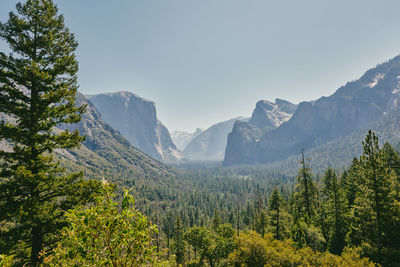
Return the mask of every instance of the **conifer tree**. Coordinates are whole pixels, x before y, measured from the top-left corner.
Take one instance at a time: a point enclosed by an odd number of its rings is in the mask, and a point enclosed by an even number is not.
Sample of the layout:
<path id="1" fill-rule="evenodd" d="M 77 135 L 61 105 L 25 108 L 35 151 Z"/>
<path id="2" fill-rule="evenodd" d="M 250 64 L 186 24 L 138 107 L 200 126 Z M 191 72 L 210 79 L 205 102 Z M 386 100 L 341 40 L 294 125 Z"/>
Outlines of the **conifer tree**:
<path id="1" fill-rule="evenodd" d="M 30 253 L 30 264 L 36 266 L 41 262 L 39 255 L 44 248 L 48 250 L 58 237 L 58 232 L 65 224 L 63 217 L 64 212 L 89 197 L 94 182 L 83 182 L 81 173 L 65 174 L 64 170 L 53 158 L 53 151 L 58 148 L 65 149 L 77 147 L 83 139 L 77 130 L 73 132 L 65 131 L 57 133 L 53 130 L 58 125 L 78 122 L 85 107 L 75 107 L 75 95 L 77 91 L 77 76 L 78 64 L 74 54 L 77 44 L 72 33 L 64 25 L 64 20 L 51 0 L 27 0 L 25 4 L 17 3 L 15 12 L 10 12 L 8 21 L 0 24 L 0 38 L 8 44 L 12 53 L 6 54 L 0 51 L 0 112 L 6 115 L 10 120 L 0 122 L 0 140 L 7 140 L 12 147 L 11 151 L 0 151 L 0 221 L 9 222 L 1 227 L 0 238 L 6 240 L 6 247 L 0 250 L 14 254 L 28 262 Z"/>
<path id="2" fill-rule="evenodd" d="M 271 228 L 270 229 L 273 234 L 275 239 L 280 240 L 284 239 L 285 238 L 285 234 L 287 231 L 286 226 L 288 214 L 285 208 L 286 204 L 285 201 L 277 189 L 276 187 L 271 194 L 271 195 L 269 203 L 269 224 Z"/>
<path id="3" fill-rule="evenodd" d="M 216 230 L 222 222 L 220 215 L 218 211 L 219 210 L 215 210 L 213 219 L 212 224 L 213 230 L 216 231 Z"/>
<path id="4" fill-rule="evenodd" d="M 176 262 L 179 266 L 179 264 L 184 264 L 185 258 L 185 246 L 184 231 L 181 219 L 178 217 L 175 224 L 174 235 L 174 251 L 176 258 Z"/>
<path id="5" fill-rule="evenodd" d="M 332 168 L 328 168 L 325 173 L 323 180 L 324 187 L 323 188 L 324 200 L 323 204 L 325 209 L 327 213 L 326 218 L 329 229 L 328 244 L 329 251 L 335 254 L 341 254 L 342 251 L 345 245 L 345 223 L 344 216 L 346 207 L 346 203 L 344 194 L 339 182 L 338 178 L 335 172 Z"/>
<path id="6" fill-rule="evenodd" d="M 346 198 L 347 205 L 349 210 L 353 207 L 356 195 L 359 189 L 359 167 L 360 169 L 359 159 L 355 157 L 356 158 L 353 158 L 352 162 L 349 168 L 343 173 L 342 178 L 340 182 L 341 187 L 344 189 L 344 193 Z"/>
<path id="7" fill-rule="evenodd" d="M 311 170 L 306 164 L 304 156 L 304 152 L 302 149 L 302 154 L 301 167 L 299 170 L 297 178 L 298 182 L 295 188 L 295 192 L 293 197 L 294 199 L 293 203 L 294 203 L 297 215 L 298 216 L 304 219 L 307 224 L 311 223 L 316 213 L 317 203 L 317 188 L 313 180 Z M 296 221 L 299 218 L 295 218 Z"/>
<path id="8" fill-rule="evenodd" d="M 256 216 L 255 227 L 255 231 L 261 235 L 263 237 L 264 237 L 266 230 L 267 224 L 268 226 L 268 221 L 266 212 L 264 210 L 260 210 L 260 212 L 258 212 Z"/>
<path id="9" fill-rule="evenodd" d="M 400 156 L 397 152 L 389 143 L 385 142 L 382 148 L 382 149 L 387 156 L 388 158 L 387 163 L 389 168 L 390 168 L 395 171 L 397 178 L 397 182 L 400 182 Z"/>
<path id="10" fill-rule="evenodd" d="M 387 254 L 399 255 L 399 246 L 397 238 L 400 230 L 399 225 L 399 219 L 400 215 L 398 211 L 399 206 L 395 172 L 388 165 L 388 156 L 383 149 L 380 149 L 377 136 L 370 130 L 367 136 L 363 142 L 363 152 L 359 160 L 359 189 L 356 195 L 354 203 L 354 215 L 352 222 L 352 230 L 349 235 L 353 244 L 363 246 L 366 254 L 376 261 L 381 263 L 385 261 Z"/>

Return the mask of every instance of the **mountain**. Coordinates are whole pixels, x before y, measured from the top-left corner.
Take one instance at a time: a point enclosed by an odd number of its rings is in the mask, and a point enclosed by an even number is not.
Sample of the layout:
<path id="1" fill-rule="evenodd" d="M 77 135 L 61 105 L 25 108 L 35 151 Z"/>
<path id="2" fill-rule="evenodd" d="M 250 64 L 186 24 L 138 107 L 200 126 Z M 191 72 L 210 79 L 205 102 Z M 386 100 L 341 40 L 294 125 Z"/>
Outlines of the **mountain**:
<path id="1" fill-rule="evenodd" d="M 202 131 L 202 129 L 198 128 L 192 133 L 190 133 L 182 131 L 174 131 L 171 133 L 171 137 L 174 143 L 177 147 L 179 150 L 183 151 L 188 143 L 190 143 L 191 140 L 199 135 Z"/>
<path id="2" fill-rule="evenodd" d="M 238 121 L 234 124 L 232 131 L 229 134 L 225 154 L 224 165 L 230 165 L 239 163 L 244 164 L 253 163 L 248 160 L 252 158 L 252 154 L 259 139 L 267 132 L 278 127 L 283 123 L 289 120 L 295 111 L 297 106 L 297 105 L 281 99 L 276 99 L 274 103 L 266 100 L 262 100 L 256 103 L 256 106 L 249 121 L 248 122 Z"/>
<path id="3" fill-rule="evenodd" d="M 256 135 L 258 139 L 250 147 L 243 151 L 243 144 L 233 145 L 230 150 L 226 152 L 224 164 L 229 165 L 244 163 L 252 164 L 257 163 L 266 163 L 286 159 L 293 155 L 297 155 L 303 148 L 308 151 L 333 141 L 342 139 L 360 130 L 383 118 L 384 115 L 389 113 L 396 109 L 399 101 L 400 83 L 400 55 L 369 70 L 359 79 L 348 83 L 340 88 L 332 95 L 328 97 L 322 97 L 316 101 L 300 103 L 290 119 L 275 129 L 260 134 L 248 129 L 249 135 Z"/>
<path id="4" fill-rule="evenodd" d="M 214 161 L 223 160 L 226 146 L 228 133 L 231 131 L 235 121 L 242 120 L 247 120 L 241 116 L 236 118 L 213 125 L 204 131 L 200 133 L 197 137 L 193 138 L 183 151 L 183 155 L 184 159 L 192 161 Z"/>
<path id="5" fill-rule="evenodd" d="M 76 104 L 79 106 L 83 104 L 87 105 L 86 112 L 82 114 L 82 118 L 80 122 L 76 124 L 68 125 L 63 124 L 54 129 L 55 132 L 60 132 L 66 129 L 71 130 L 78 129 L 81 135 L 85 135 L 86 138 L 79 148 L 69 150 L 61 149 L 55 149 L 56 157 L 68 170 L 73 171 L 82 170 L 85 174 L 85 178 L 104 179 L 131 187 L 136 179 L 159 179 L 175 175 L 175 171 L 169 167 L 147 155 L 131 145 L 121 134 L 103 121 L 98 112 L 91 101 L 87 100 L 82 94 L 77 93 L 76 98 Z M 0 141 L 0 150 L 8 150 L 13 148 L 4 140 Z M 0 113 L 0 120 L 6 120 L 12 123 L 16 121 L 4 114 Z"/>
<path id="6" fill-rule="evenodd" d="M 172 140 L 168 130 L 157 118 L 155 104 L 154 102 L 144 99 L 130 92 L 116 92 L 112 93 L 86 96 L 95 106 L 101 114 L 102 119 L 112 127 L 117 130 L 134 146 L 156 159 L 171 162 L 177 161 L 181 159 L 180 151 L 176 147 Z"/>
<path id="7" fill-rule="evenodd" d="M 82 94 L 78 93 L 76 101 L 77 105 L 87 104 L 87 112 L 83 114 L 80 122 L 76 124 L 59 126 L 59 131 L 66 129 L 73 130 L 78 129 L 81 135 L 85 135 L 86 139 L 79 148 L 71 150 L 58 150 L 59 157 L 63 160 L 63 164 L 73 170 L 82 169 L 87 177 L 101 179 L 100 175 L 104 176 L 114 182 L 127 182 L 140 178 L 160 178 L 174 174 L 173 170 L 157 160 L 152 158 L 131 145 L 121 134 L 103 121 L 100 114 L 91 101 L 86 99 Z"/>

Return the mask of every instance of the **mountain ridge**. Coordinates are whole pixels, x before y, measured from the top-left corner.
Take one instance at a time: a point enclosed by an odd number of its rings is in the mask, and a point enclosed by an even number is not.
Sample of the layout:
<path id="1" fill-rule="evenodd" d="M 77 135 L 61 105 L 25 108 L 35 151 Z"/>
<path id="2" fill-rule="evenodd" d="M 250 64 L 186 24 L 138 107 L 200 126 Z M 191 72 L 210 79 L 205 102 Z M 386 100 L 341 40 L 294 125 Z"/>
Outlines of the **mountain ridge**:
<path id="1" fill-rule="evenodd" d="M 277 128 L 263 134 L 251 150 L 251 153 L 247 153 L 248 157 L 242 160 L 236 159 L 224 162 L 225 166 L 243 162 L 250 163 L 265 163 L 282 160 L 294 155 L 303 148 L 307 150 L 317 147 L 339 138 L 343 138 L 377 120 L 397 106 L 400 95 L 400 55 L 367 71 L 358 79 L 347 83 L 330 96 L 320 98 L 315 101 L 301 102 L 291 118 Z"/>

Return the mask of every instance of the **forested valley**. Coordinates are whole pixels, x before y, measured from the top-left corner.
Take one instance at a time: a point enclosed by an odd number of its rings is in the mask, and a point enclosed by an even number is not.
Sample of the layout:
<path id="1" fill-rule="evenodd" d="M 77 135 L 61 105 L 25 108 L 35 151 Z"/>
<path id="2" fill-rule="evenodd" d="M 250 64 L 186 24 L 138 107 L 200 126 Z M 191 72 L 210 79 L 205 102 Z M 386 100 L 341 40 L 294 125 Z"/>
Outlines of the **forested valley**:
<path id="1" fill-rule="evenodd" d="M 344 168 L 335 166 L 316 170 L 310 168 L 311 163 L 325 162 L 325 158 L 308 158 L 307 151 L 299 150 L 296 170 L 271 168 L 267 165 L 242 165 L 223 167 L 218 163 L 190 163 L 166 165 L 136 150 L 118 133 L 105 124 L 98 124 L 94 129 L 105 128 L 98 135 L 111 141 L 107 145 L 96 139 L 94 130 L 84 136 L 77 130 L 65 126 L 78 124 L 90 107 L 87 103 L 79 102 L 77 77 L 78 63 L 74 53 L 78 45 L 52 0 L 29 0 L 17 4 L 15 13 L 10 11 L 9 21 L 0 24 L 0 38 L 8 44 L 12 53 L 0 52 L 0 266 L 255 266 L 400 266 L 400 155 L 395 144 L 381 143 L 373 131 L 368 131 L 362 143 L 362 152 L 350 162 L 342 162 Z"/>

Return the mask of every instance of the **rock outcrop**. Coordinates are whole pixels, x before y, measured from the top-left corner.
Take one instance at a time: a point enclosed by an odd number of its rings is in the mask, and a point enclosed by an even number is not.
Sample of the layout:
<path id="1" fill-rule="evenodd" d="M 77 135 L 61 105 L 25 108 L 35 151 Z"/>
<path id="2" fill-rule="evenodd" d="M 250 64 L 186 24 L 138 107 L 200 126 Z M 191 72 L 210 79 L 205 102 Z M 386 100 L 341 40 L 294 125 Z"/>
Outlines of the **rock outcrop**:
<path id="1" fill-rule="evenodd" d="M 249 164 L 253 163 L 253 154 L 259 140 L 265 133 L 274 129 L 290 119 L 296 109 L 296 105 L 285 100 L 277 99 L 273 102 L 264 100 L 258 101 L 249 121 L 248 122 L 238 121 L 234 124 L 232 131 L 228 136 L 228 140 L 225 153 L 224 164 L 226 165 L 239 164 Z"/>
<path id="2" fill-rule="evenodd" d="M 158 119 L 154 102 L 142 98 L 130 92 L 117 92 L 113 93 L 86 96 L 95 106 L 100 111 L 102 119 L 112 127 L 117 130 L 134 146 L 156 159 L 171 162 L 177 161 L 181 159 L 181 153 L 176 147 L 172 140 L 168 130 Z"/>

